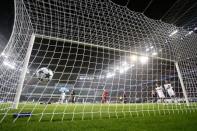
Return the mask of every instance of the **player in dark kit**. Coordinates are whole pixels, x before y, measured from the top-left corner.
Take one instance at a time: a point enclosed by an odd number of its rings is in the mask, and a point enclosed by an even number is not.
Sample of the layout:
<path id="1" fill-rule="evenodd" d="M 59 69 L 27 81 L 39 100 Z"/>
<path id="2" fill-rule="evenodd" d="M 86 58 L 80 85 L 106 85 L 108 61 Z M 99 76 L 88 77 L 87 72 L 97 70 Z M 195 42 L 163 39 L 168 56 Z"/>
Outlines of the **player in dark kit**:
<path id="1" fill-rule="evenodd" d="M 102 96 L 101 101 L 102 103 L 106 103 L 108 99 L 109 95 L 109 92 L 106 90 L 104 90 Z"/>
<path id="2" fill-rule="evenodd" d="M 123 103 L 127 103 L 127 99 L 125 91 L 123 94 Z"/>
<path id="3" fill-rule="evenodd" d="M 157 94 L 155 90 L 154 89 L 151 91 L 152 101 L 154 104 L 157 100 Z"/>
<path id="4" fill-rule="evenodd" d="M 75 92 L 76 91 L 72 90 L 70 96 L 71 94 L 71 102 L 74 103 L 75 103 Z"/>

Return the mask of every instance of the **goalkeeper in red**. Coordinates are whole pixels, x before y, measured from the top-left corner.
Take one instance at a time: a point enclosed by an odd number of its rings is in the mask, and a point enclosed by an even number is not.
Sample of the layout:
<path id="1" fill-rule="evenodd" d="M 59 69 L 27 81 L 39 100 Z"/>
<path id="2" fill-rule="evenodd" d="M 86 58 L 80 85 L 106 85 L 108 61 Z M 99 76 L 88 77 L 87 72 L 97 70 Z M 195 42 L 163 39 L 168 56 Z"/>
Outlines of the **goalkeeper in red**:
<path id="1" fill-rule="evenodd" d="M 106 103 L 108 101 L 109 93 L 107 90 L 104 90 L 102 94 L 101 102 L 104 103 Z"/>
<path id="2" fill-rule="evenodd" d="M 175 92 L 174 91 L 172 86 L 171 85 L 170 81 L 166 80 L 165 81 L 164 87 L 170 97 L 174 102 L 174 103 L 178 103 Z"/>

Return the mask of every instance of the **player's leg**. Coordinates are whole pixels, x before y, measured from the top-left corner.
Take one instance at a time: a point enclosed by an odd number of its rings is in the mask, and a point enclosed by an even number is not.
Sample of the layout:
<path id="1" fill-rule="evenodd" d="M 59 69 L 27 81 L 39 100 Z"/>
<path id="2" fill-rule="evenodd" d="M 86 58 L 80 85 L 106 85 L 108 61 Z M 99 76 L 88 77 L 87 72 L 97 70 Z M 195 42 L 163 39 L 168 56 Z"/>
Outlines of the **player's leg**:
<path id="1" fill-rule="evenodd" d="M 157 103 L 158 99 L 158 95 L 156 98 L 155 96 L 155 101 L 153 102 Z"/>
<path id="2" fill-rule="evenodd" d="M 179 105 L 181 104 L 179 103 L 177 98 L 174 94 L 173 99 L 174 99 L 174 103 L 178 104 Z"/>
<path id="3" fill-rule="evenodd" d="M 165 96 L 163 92 L 161 92 L 158 94 L 161 101 L 161 103 L 165 103 L 164 98 L 165 100 Z"/>
<path id="4" fill-rule="evenodd" d="M 127 101 L 127 98 L 125 96 L 124 98 L 124 102 L 126 105 Z"/>
<path id="5" fill-rule="evenodd" d="M 105 103 L 106 99 L 105 100 L 105 96 L 102 96 L 101 103 Z"/>
<path id="6" fill-rule="evenodd" d="M 165 97 L 163 97 L 162 100 L 163 105 L 167 105 L 168 104 L 166 100 L 165 102 Z"/>
<path id="7" fill-rule="evenodd" d="M 157 102 L 157 96 L 155 95 L 153 95 L 153 103 Z"/>
<path id="8" fill-rule="evenodd" d="M 175 94 L 174 90 L 171 89 L 171 91 L 169 88 L 168 93 L 170 97 L 174 103 L 178 103 L 178 101 Z"/>
<path id="9" fill-rule="evenodd" d="M 161 103 L 164 103 L 164 98 L 161 98 Z"/>
<path id="10" fill-rule="evenodd" d="M 105 99 L 105 103 L 107 103 L 108 99 L 106 95 Z"/>
<path id="11" fill-rule="evenodd" d="M 75 97 L 73 95 L 71 98 L 72 103 L 75 103 Z"/>

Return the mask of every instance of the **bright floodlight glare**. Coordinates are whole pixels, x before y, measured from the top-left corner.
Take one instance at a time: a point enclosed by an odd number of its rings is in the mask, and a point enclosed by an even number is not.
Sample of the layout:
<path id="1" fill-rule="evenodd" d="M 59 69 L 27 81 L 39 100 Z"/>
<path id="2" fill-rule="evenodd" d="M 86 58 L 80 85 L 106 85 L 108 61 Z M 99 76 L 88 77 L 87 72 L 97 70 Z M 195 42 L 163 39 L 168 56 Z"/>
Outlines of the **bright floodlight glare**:
<path id="1" fill-rule="evenodd" d="M 193 32 L 194 31 L 189 31 L 185 36 L 191 35 Z"/>
<path id="2" fill-rule="evenodd" d="M 122 66 L 125 67 L 129 66 L 128 65 L 128 64 L 125 60 L 123 63 L 122 61 Z"/>
<path id="3" fill-rule="evenodd" d="M 116 70 L 114 71 L 119 70 L 120 70 L 120 67 L 115 67 L 114 69 Z"/>
<path id="4" fill-rule="evenodd" d="M 152 46 L 149 48 L 153 49 L 155 47 Z"/>
<path id="5" fill-rule="evenodd" d="M 142 56 L 140 57 L 140 61 L 142 64 L 146 64 L 148 61 L 148 57 L 144 56 Z"/>
<path id="6" fill-rule="evenodd" d="M 106 78 L 110 78 L 114 76 L 116 74 L 108 72 L 106 76 Z"/>
<path id="7" fill-rule="evenodd" d="M 120 73 L 122 73 L 126 72 L 129 68 L 128 66 L 126 67 L 124 67 L 119 70 Z"/>
<path id="8" fill-rule="evenodd" d="M 1 56 L 2 56 L 6 58 L 7 58 L 7 55 L 3 52 L 2 51 Z"/>
<path id="9" fill-rule="evenodd" d="M 4 61 L 3 64 L 8 67 L 12 69 L 15 69 L 15 65 L 10 63 L 6 61 Z"/>
<path id="10" fill-rule="evenodd" d="M 197 27 L 195 27 L 194 30 L 195 32 L 197 29 Z"/>
<path id="11" fill-rule="evenodd" d="M 155 56 L 159 53 L 156 52 L 153 52 L 152 55 Z"/>
<path id="12" fill-rule="evenodd" d="M 3 51 L 1 54 L 3 57 L 5 55 Z"/>
<path id="13" fill-rule="evenodd" d="M 168 36 L 172 37 L 171 36 L 175 35 L 178 31 L 179 30 L 175 30 Z"/>
<path id="14" fill-rule="evenodd" d="M 146 48 L 146 52 L 147 52 L 151 49 L 148 48 Z"/>
<path id="15" fill-rule="evenodd" d="M 194 31 L 189 31 L 188 33 L 190 36 L 193 32 Z"/>
<path id="16" fill-rule="evenodd" d="M 190 35 L 194 32 L 192 31 L 190 31 L 189 30 L 188 35 Z"/>
<path id="17" fill-rule="evenodd" d="M 137 56 L 136 55 L 132 55 L 131 58 L 132 61 L 136 61 L 137 60 Z"/>
<path id="18" fill-rule="evenodd" d="M 124 73 L 125 70 L 122 68 L 118 71 L 121 73 Z"/>
<path id="19" fill-rule="evenodd" d="M 127 62 L 123 62 L 122 64 L 122 68 L 119 69 L 119 72 L 122 73 L 126 72 L 130 67 L 129 66 Z"/>

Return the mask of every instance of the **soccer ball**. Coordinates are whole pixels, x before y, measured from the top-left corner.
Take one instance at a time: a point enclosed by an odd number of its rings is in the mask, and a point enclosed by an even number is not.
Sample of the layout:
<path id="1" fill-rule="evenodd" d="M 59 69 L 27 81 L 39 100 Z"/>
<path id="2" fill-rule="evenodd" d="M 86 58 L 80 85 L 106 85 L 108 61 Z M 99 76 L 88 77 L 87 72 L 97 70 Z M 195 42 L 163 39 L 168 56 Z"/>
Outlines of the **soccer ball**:
<path id="1" fill-rule="evenodd" d="M 52 70 L 49 69 L 45 67 L 38 69 L 36 73 L 37 78 L 41 81 L 43 82 L 47 82 L 51 80 L 53 76 L 53 74 Z"/>

